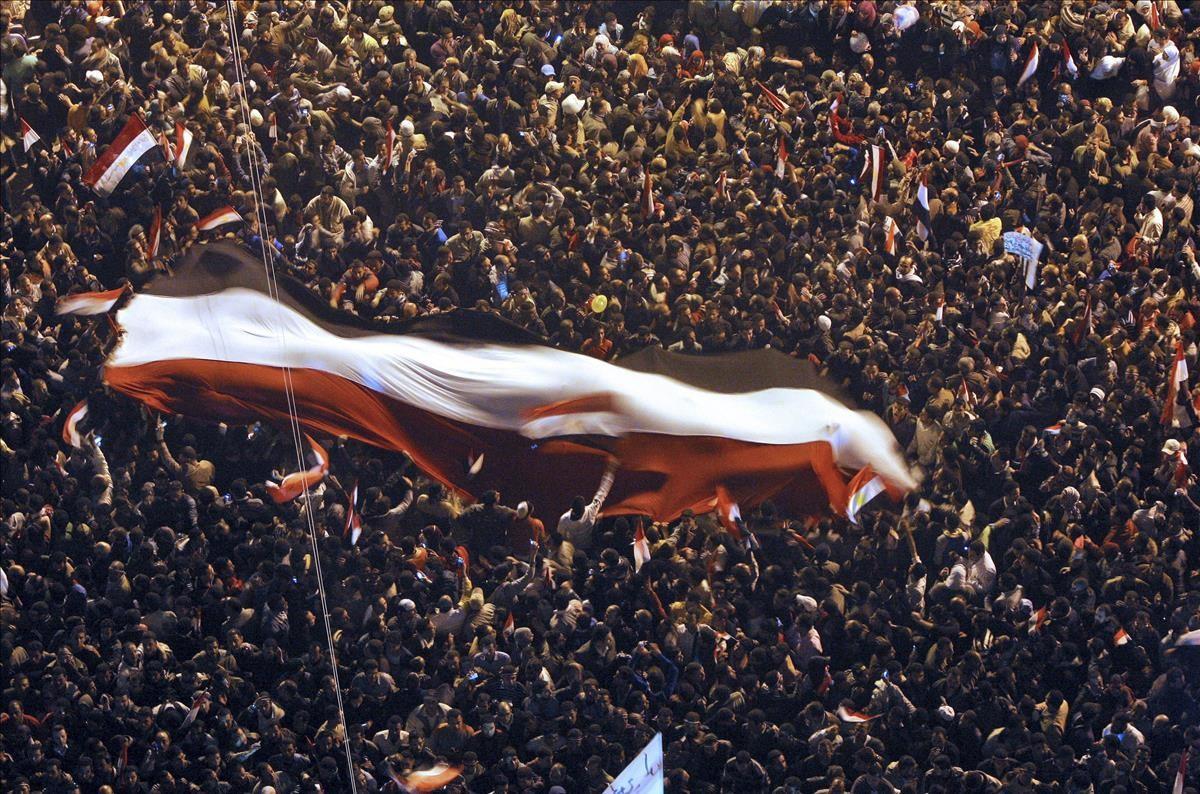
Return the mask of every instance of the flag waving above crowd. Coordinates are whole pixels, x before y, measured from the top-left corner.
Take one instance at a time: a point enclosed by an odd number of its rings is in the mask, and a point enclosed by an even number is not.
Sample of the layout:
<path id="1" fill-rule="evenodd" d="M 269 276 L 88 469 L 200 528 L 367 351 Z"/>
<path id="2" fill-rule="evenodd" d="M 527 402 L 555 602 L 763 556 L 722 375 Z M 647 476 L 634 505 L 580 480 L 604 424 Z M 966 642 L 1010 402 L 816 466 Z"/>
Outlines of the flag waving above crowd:
<path id="1" fill-rule="evenodd" d="M 130 299 L 115 317 L 124 337 L 104 369 L 107 384 L 157 409 L 221 421 L 287 420 L 289 414 L 283 374 L 290 367 L 298 419 L 308 429 L 407 452 L 424 470 L 448 485 L 470 494 L 536 484 L 538 503 L 557 506 L 583 482 L 598 481 L 610 455 L 621 461 L 607 513 L 641 513 L 666 521 L 689 509 L 712 509 L 718 485 L 744 506 L 772 497 L 800 512 L 843 511 L 848 497 L 845 474 L 868 466 L 900 492 L 916 484 L 885 425 L 873 415 L 853 410 L 828 393 L 806 364 L 769 350 L 700 359 L 647 350 L 615 365 L 556 349 L 494 316 L 466 311 L 424 318 L 389 334 L 325 309 L 298 286 L 281 282 L 279 303 L 269 297 L 261 264 L 237 244 L 222 242 L 194 247 L 172 278 L 161 278 Z M 469 479 L 461 462 L 471 458 L 487 462 Z"/>

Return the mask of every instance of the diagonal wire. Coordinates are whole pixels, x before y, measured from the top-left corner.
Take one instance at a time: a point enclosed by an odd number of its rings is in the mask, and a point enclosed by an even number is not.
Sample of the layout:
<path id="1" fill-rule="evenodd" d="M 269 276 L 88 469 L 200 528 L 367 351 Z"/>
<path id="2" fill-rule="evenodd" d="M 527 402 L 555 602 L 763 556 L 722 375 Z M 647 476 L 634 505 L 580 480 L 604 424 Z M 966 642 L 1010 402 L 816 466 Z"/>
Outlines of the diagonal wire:
<path id="1" fill-rule="evenodd" d="M 283 375 L 285 395 L 298 470 L 304 470 L 304 441 L 297 410 L 292 375 L 287 347 L 286 328 L 275 269 L 273 252 L 269 250 L 267 241 L 269 220 L 262 194 L 262 183 L 257 144 L 252 138 L 247 150 L 247 161 L 254 200 L 255 217 L 259 227 L 260 248 L 270 296 L 279 310 L 278 330 L 283 356 Z M 318 538 L 309 488 L 304 490 L 305 514 L 311 543 L 321 609 L 329 653 L 339 718 L 342 729 L 342 742 L 349 771 L 350 792 L 357 794 L 356 767 L 350 745 L 348 725 L 343 702 L 336 651 L 321 564 Z M 239 108 L 249 134 L 253 135 L 250 117 L 245 74 L 236 27 L 236 10 L 233 0 L 226 0 L 232 63 L 241 94 Z"/>

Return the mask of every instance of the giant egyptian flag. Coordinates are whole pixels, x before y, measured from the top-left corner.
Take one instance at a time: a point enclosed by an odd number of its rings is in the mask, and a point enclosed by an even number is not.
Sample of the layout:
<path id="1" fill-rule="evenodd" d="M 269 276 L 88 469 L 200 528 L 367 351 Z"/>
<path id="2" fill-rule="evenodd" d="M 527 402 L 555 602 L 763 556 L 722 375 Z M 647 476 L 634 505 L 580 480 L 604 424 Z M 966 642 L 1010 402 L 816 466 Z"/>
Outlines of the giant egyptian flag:
<path id="1" fill-rule="evenodd" d="M 799 514 L 846 509 L 848 476 L 867 465 L 900 491 L 916 485 L 886 425 L 873 414 L 853 410 L 831 395 L 808 363 L 769 350 L 698 358 L 649 349 L 613 364 L 549 347 L 539 338 L 491 314 L 462 310 L 412 320 L 386 330 L 327 307 L 301 284 L 280 278 L 278 303 L 270 297 L 262 263 L 231 240 L 192 247 L 173 277 L 161 277 L 126 302 L 115 317 L 123 336 L 104 367 L 106 384 L 158 410 L 231 423 L 289 419 L 283 377 L 290 368 L 299 421 L 308 432 L 348 436 L 379 447 L 407 452 L 424 471 L 469 496 L 494 488 L 514 499 L 533 498 L 549 514 L 566 509 L 572 496 L 594 490 L 611 454 L 621 463 L 605 514 L 637 513 L 668 521 L 687 509 L 711 510 L 719 487 L 744 506 L 770 499 Z"/>

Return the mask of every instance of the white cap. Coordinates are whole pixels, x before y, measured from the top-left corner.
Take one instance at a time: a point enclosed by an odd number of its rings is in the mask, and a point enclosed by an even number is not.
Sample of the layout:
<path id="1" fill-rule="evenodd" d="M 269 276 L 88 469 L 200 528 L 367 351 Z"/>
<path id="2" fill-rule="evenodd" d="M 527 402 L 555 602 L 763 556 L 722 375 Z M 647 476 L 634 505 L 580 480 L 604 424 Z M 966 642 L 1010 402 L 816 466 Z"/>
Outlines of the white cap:
<path id="1" fill-rule="evenodd" d="M 564 83 L 552 80 L 545 83 L 545 93 L 549 94 L 555 91 L 561 91 L 564 87 Z"/>
<path id="2" fill-rule="evenodd" d="M 104 78 L 102 73 L 98 70 L 88 70 L 84 76 L 89 83 L 96 84 L 103 82 Z"/>
<path id="3" fill-rule="evenodd" d="M 1106 398 L 1106 393 L 1100 386 L 1095 386 L 1090 389 L 1089 394 L 1095 396 L 1102 401 Z"/>
<path id="4" fill-rule="evenodd" d="M 400 133 L 404 135 L 412 135 L 414 132 L 414 123 L 409 119 L 403 119 L 400 124 Z"/>
<path id="5" fill-rule="evenodd" d="M 1162 108 L 1163 121 L 1169 125 L 1177 123 L 1180 117 L 1177 109 L 1169 105 Z"/>
<path id="6" fill-rule="evenodd" d="M 831 330 L 832 322 L 830 318 L 825 315 L 820 315 L 817 320 L 817 324 L 821 329 L 823 331 L 827 332 Z"/>
<path id="7" fill-rule="evenodd" d="M 405 598 L 400 601 L 399 604 L 400 609 L 407 611 L 414 611 L 416 608 L 415 602 L 411 599 Z"/>
<path id="8" fill-rule="evenodd" d="M 959 154 L 960 145 L 957 140 L 949 140 L 944 143 L 943 149 L 946 153 L 953 156 Z"/>
<path id="9" fill-rule="evenodd" d="M 1178 453 L 1181 447 L 1180 442 L 1176 439 L 1166 439 L 1161 451 L 1165 455 L 1174 455 Z"/>
<path id="10" fill-rule="evenodd" d="M 351 92 L 349 88 L 345 86 L 339 86 L 335 88 L 335 94 L 337 98 L 343 101 L 349 100 L 351 97 Z"/>
<path id="11" fill-rule="evenodd" d="M 250 117 L 251 125 L 257 127 L 262 125 L 263 119 L 261 112 L 257 109 L 252 109 L 250 112 Z"/>
<path id="12" fill-rule="evenodd" d="M 522 501 L 517 506 L 516 510 L 518 519 L 525 519 L 530 513 L 530 507 L 528 501 Z"/>

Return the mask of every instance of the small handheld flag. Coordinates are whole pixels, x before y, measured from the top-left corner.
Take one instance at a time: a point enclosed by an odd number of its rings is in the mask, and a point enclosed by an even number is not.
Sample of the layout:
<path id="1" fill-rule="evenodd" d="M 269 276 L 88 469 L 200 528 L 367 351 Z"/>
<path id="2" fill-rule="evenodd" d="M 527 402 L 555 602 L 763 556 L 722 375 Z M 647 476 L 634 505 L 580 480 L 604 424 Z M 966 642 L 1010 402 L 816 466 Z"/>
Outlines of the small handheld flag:
<path id="1" fill-rule="evenodd" d="M 88 404 L 86 400 L 82 400 L 70 412 L 65 420 L 63 430 L 63 439 L 65 443 L 77 449 L 82 447 L 82 435 L 78 429 L 78 424 L 88 415 Z"/>
<path id="2" fill-rule="evenodd" d="M 184 168 L 189 154 L 193 139 L 193 133 L 186 127 L 182 121 L 177 121 L 176 126 L 175 161 L 175 165 L 180 169 Z"/>
<path id="3" fill-rule="evenodd" d="M 24 118 L 20 118 L 20 125 L 25 152 L 29 152 L 33 145 L 40 140 L 40 136 L 33 129 Z"/>
<path id="4" fill-rule="evenodd" d="M 108 196 L 114 191 L 124 177 L 147 152 L 154 151 L 161 152 L 157 139 L 149 130 L 140 116 L 134 112 L 129 118 L 122 130 L 113 142 L 95 162 L 84 177 L 84 181 L 101 196 Z"/>
<path id="5" fill-rule="evenodd" d="M 785 101 L 764 84 L 756 79 L 755 83 L 762 93 L 763 96 L 775 111 L 781 114 L 786 113 L 788 107 Z"/>
<path id="6" fill-rule="evenodd" d="M 1021 75 L 1018 80 L 1017 84 L 1018 88 L 1034 76 L 1039 66 L 1039 51 L 1036 41 L 1032 46 L 1028 57 Z"/>
<path id="7" fill-rule="evenodd" d="M 243 221 L 242 216 L 232 207 L 226 206 L 216 210 L 198 222 L 197 227 L 199 231 L 209 231 L 226 224 Z"/>
<path id="8" fill-rule="evenodd" d="M 858 472 L 848 485 L 849 496 L 846 511 L 846 515 L 851 523 L 858 524 L 858 514 L 867 503 L 886 490 L 886 486 L 882 478 L 876 474 L 868 465 Z"/>

